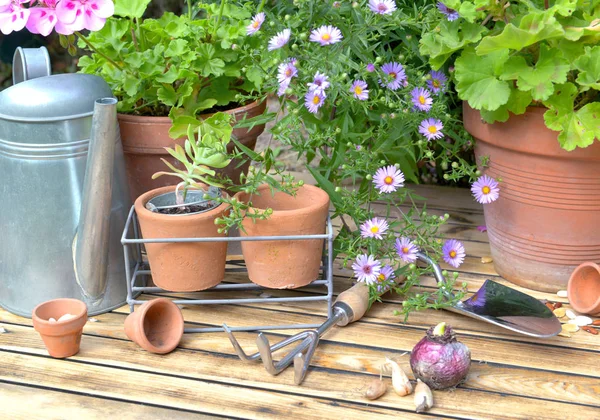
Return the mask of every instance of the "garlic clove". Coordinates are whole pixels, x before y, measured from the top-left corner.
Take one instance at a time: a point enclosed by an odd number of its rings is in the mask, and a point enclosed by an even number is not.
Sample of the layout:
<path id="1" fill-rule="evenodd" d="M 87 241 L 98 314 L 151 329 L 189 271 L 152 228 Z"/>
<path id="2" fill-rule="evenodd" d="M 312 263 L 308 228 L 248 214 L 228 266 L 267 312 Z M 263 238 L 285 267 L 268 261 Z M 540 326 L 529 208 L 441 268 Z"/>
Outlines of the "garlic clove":
<path id="1" fill-rule="evenodd" d="M 76 316 L 71 314 L 67 314 L 69 313 L 63 315 L 56 321 L 58 322 L 67 321 L 71 319 L 76 318 Z"/>
<path id="2" fill-rule="evenodd" d="M 566 312 L 566 316 L 570 319 L 575 319 L 577 315 L 576 316 L 575 312 L 570 309 L 567 309 Z"/>
<path id="3" fill-rule="evenodd" d="M 417 384 L 415 390 L 414 398 L 414 402 L 416 407 L 416 412 L 421 413 L 433 407 L 433 399 L 432 392 L 428 385 L 424 383 L 419 379 L 417 379 Z"/>
<path id="4" fill-rule="evenodd" d="M 392 384 L 395 391 L 398 395 L 403 396 L 409 395 L 413 390 L 412 384 L 406 374 L 398 364 L 394 361 L 386 357 L 386 363 L 391 367 L 392 371 Z"/>
<path id="5" fill-rule="evenodd" d="M 568 293 L 567 290 L 561 290 L 557 292 L 557 296 L 559 297 L 563 297 L 564 298 L 568 297 Z"/>
<path id="6" fill-rule="evenodd" d="M 387 390 L 387 385 L 380 379 L 374 379 L 369 385 L 365 393 L 365 397 L 369 399 L 369 400 L 373 400 L 377 399 L 383 395 Z"/>

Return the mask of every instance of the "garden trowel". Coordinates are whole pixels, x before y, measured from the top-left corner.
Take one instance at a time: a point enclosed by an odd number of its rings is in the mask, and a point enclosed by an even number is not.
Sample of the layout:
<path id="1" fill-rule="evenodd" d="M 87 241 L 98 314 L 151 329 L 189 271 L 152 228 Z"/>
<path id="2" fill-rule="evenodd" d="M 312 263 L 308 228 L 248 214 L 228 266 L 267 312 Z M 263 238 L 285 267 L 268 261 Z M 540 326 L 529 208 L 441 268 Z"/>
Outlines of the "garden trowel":
<path id="1" fill-rule="evenodd" d="M 515 332 L 534 337 L 545 338 L 557 335 L 561 330 L 560 322 L 549 308 L 542 302 L 526 294 L 488 279 L 474 295 L 445 309 L 505 328 Z M 445 280 L 440 268 L 436 263 L 423 253 L 417 253 L 418 260 L 426 263 L 432 268 L 438 284 L 443 284 Z M 449 298 L 453 297 L 451 291 L 447 291 Z"/>

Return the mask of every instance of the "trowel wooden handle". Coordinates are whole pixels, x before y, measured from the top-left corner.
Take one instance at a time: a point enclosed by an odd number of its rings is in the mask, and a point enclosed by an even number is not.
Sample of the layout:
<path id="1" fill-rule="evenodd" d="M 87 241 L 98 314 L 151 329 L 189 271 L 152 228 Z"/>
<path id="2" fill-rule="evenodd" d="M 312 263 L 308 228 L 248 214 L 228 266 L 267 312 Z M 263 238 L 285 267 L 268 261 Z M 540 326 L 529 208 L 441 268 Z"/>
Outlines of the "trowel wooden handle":
<path id="1" fill-rule="evenodd" d="M 366 312 L 369 306 L 369 288 L 367 284 L 363 282 L 359 282 L 349 289 L 341 293 L 337 298 L 336 303 L 340 302 L 345 304 L 352 310 L 353 314 L 352 318 L 347 321 L 350 323 L 361 319 Z"/>

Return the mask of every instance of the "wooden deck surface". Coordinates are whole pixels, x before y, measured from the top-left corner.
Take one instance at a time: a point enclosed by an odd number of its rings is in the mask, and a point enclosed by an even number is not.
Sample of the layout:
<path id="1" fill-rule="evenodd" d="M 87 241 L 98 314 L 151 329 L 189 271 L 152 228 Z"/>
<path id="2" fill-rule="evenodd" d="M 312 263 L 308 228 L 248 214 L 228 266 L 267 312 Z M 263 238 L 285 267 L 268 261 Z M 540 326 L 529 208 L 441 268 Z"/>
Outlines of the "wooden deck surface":
<path id="1" fill-rule="evenodd" d="M 179 348 L 170 354 L 161 356 L 145 352 L 127 339 L 123 330 L 127 306 L 97 317 L 97 322 L 87 322 L 79 354 L 63 361 L 50 358 L 30 320 L 0 310 L 0 325 L 8 331 L 0 336 L 0 419 L 60 418 L 64 419 L 197 418 L 220 416 L 230 418 L 328 419 L 379 418 L 409 419 L 420 417 L 441 418 L 600 419 L 600 337 L 581 331 L 568 338 L 534 339 L 445 311 L 426 311 L 413 314 L 405 325 L 392 312 L 400 308 L 401 296 L 387 294 L 361 321 L 343 328 L 336 327 L 321 339 L 305 382 L 300 386 L 294 385 L 292 368 L 277 376 L 268 375 L 261 363 L 249 364 L 238 359 L 224 333 L 185 334 Z M 398 397 L 389 386 L 387 394 L 373 402 L 362 397 L 367 384 L 378 375 L 385 356 L 393 358 L 409 373 L 408 353 L 429 327 L 444 320 L 454 327 L 462 341 L 471 349 L 473 362 L 467 381 L 455 390 L 434 392 L 435 407 L 425 415 L 414 414 L 413 397 Z M 486 278 L 502 281 L 494 271 L 492 264 L 481 264 L 481 257 L 490 255 L 487 235 L 476 230 L 476 226 L 484 224 L 481 206 L 473 202 L 468 190 L 423 186 L 416 191 L 427 199 L 428 213 L 450 213 L 451 219 L 443 233 L 465 242 L 468 257 L 459 272 L 471 291 L 476 291 Z M 231 306 L 183 306 L 187 326 L 218 326 L 225 322 L 231 326 L 282 323 L 321 323 L 326 319 L 324 302 Z M 350 273 L 335 267 L 335 294 L 351 286 Z M 255 351 L 255 333 L 236 333 L 246 351 Z M 537 298 L 567 303 L 565 299 L 546 293 L 526 291 Z M 268 291 L 271 296 L 295 296 L 310 293 L 295 291 Z M 295 331 L 270 334 L 271 342 Z M 213 293 L 186 293 L 186 297 L 211 296 Z M 258 296 L 261 292 L 238 292 L 236 296 Z M 227 276 L 227 281 L 239 281 L 243 276 L 237 274 Z M 435 285 L 432 277 L 422 280 L 425 287 Z"/>

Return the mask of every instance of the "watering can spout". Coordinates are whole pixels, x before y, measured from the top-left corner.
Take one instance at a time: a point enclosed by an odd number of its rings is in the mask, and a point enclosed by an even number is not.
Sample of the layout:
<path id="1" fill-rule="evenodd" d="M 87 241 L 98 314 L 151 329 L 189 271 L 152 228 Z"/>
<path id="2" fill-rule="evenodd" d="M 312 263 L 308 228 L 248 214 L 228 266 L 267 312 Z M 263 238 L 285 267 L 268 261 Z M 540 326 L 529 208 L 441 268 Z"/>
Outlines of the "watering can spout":
<path id="1" fill-rule="evenodd" d="M 92 128 L 83 188 L 81 209 L 78 227 L 73 244 L 74 267 L 76 280 L 83 294 L 92 305 L 100 303 L 106 290 L 109 255 L 109 239 L 110 226 L 115 148 L 119 135 L 116 111 L 117 101 L 114 97 L 95 100 Z"/>

